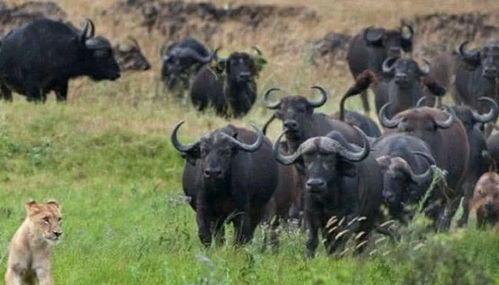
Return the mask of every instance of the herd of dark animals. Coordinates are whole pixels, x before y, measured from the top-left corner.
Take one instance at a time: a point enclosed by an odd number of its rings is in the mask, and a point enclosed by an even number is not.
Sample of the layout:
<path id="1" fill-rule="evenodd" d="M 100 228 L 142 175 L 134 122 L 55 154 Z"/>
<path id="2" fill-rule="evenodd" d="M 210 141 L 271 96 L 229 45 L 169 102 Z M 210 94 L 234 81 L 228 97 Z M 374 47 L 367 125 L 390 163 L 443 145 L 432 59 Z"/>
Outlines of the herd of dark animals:
<path id="1" fill-rule="evenodd" d="M 183 122 L 177 123 L 171 135 L 171 143 L 186 161 L 182 179 L 184 191 L 196 213 L 199 238 L 203 244 L 223 243 L 225 234 L 225 224 L 230 222 L 234 225 L 235 243 L 242 244 L 251 240 L 256 227 L 264 221 L 271 221 L 272 242 L 277 243 L 277 229 L 281 223 L 293 218 L 302 220 L 307 232 L 306 255 L 313 258 L 321 233 L 328 253 L 338 252 L 350 238 L 355 238 L 359 253 L 366 246 L 369 235 L 378 225 L 391 218 L 407 224 L 415 214 L 415 205 L 422 204 L 424 213 L 431 219 L 435 230 L 444 231 L 449 229 L 453 217 L 462 200 L 463 215 L 458 222 L 459 227 L 466 225 L 471 210 L 475 211 L 479 225 L 499 226 L 499 198 L 496 166 L 499 161 L 499 134 L 491 135 L 498 116 L 499 41 L 493 40 L 479 48 L 467 51 L 465 41 L 458 48 L 458 53 L 440 55 L 423 66 L 410 56 L 413 46 L 414 28 L 405 23 L 397 30 L 369 27 L 351 39 L 346 59 L 355 82 L 341 98 L 339 112 L 331 115 L 316 112 L 329 98 L 328 90 L 315 85 L 311 89 L 321 95 L 315 102 L 300 95 L 286 95 L 279 99 L 272 99 L 281 89 L 273 86 L 262 93 L 267 108 L 273 112 L 262 130 L 254 126 L 254 131 L 229 125 L 211 132 L 187 145 L 180 143 L 176 136 Z M 87 19 L 81 30 L 57 20 L 42 18 L 13 29 L 2 37 L 0 44 L 0 93 L 3 100 L 12 101 L 12 91 L 25 96 L 28 101 L 44 102 L 48 93 L 54 91 L 59 102 L 67 99 L 68 80 L 80 76 L 87 76 L 94 80 L 117 80 L 122 70 L 148 70 L 151 66 L 141 52 L 137 40 L 131 39 L 131 44 L 113 47 L 105 37 L 95 35 L 96 28 L 91 20 Z M 249 112 L 257 98 L 257 77 L 266 63 L 261 51 L 253 46 L 254 52 L 234 52 L 224 59 L 194 38 L 187 38 L 162 49 L 161 78 L 169 92 L 185 101 L 188 95 L 192 103 L 200 112 L 213 107 L 216 114 L 225 118 L 242 117 Z M 344 110 L 348 98 L 361 94 L 364 110 L 370 112 L 366 91 L 370 88 L 374 94 L 376 108 L 384 133 L 372 119 L 358 112 Z M 282 132 L 273 144 L 265 135 L 268 126 L 276 119 L 282 122 Z M 451 89 L 456 106 L 445 106 L 440 99 Z M 443 183 L 433 184 L 438 173 L 446 173 Z M 388 218 L 380 211 L 383 204 L 388 210 Z"/>

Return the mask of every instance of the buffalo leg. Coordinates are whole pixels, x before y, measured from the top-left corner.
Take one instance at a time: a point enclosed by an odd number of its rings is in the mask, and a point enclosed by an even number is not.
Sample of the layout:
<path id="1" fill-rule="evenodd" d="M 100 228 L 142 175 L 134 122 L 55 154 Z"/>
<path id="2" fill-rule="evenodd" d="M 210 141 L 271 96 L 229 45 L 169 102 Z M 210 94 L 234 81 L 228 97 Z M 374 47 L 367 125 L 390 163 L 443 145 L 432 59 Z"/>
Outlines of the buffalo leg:
<path id="1" fill-rule="evenodd" d="M 439 217 L 437 229 L 439 231 L 447 231 L 450 227 L 452 219 L 459 205 L 460 200 L 459 196 L 458 198 L 455 198 L 448 201 L 447 202 L 441 213 Z"/>
<path id="2" fill-rule="evenodd" d="M 219 245 L 219 246 L 224 244 L 225 242 L 225 224 L 223 220 L 220 220 L 216 222 L 214 226 L 214 232 L 216 244 Z"/>
<path id="3" fill-rule="evenodd" d="M 305 257 L 308 258 L 313 258 L 315 254 L 315 252 L 319 242 L 318 233 L 320 227 L 319 222 L 319 217 L 314 217 L 309 213 L 308 212 L 306 220 L 307 232 L 306 250 Z"/>
<path id="4" fill-rule="evenodd" d="M 56 100 L 59 102 L 63 102 L 67 100 L 67 98 L 68 82 L 66 81 L 58 84 L 55 90 L 56 96 Z"/>
<path id="5" fill-rule="evenodd" d="M 13 101 L 12 92 L 5 84 L 1 83 L 0 84 L 0 97 L 4 99 L 6 101 L 12 102 Z"/>
<path id="6" fill-rule="evenodd" d="M 198 233 L 200 240 L 206 247 L 210 246 L 212 240 L 212 236 L 211 227 L 207 214 L 198 207 L 196 214 L 196 218 L 198 226 Z"/>
<path id="7" fill-rule="evenodd" d="M 473 186 L 476 182 L 476 181 L 472 183 L 465 183 L 463 186 L 464 190 L 464 194 L 462 207 L 463 211 L 462 215 L 459 221 L 458 222 L 458 226 L 460 227 L 464 226 L 468 223 L 470 202 L 472 198 L 473 194 Z"/>
<path id="8" fill-rule="evenodd" d="M 244 244 L 251 240 L 253 232 L 252 231 L 252 227 L 250 219 L 250 216 L 246 213 L 248 212 L 242 212 L 237 214 L 237 215 L 233 220 L 233 222 L 235 230 L 235 243 L 238 244 Z"/>

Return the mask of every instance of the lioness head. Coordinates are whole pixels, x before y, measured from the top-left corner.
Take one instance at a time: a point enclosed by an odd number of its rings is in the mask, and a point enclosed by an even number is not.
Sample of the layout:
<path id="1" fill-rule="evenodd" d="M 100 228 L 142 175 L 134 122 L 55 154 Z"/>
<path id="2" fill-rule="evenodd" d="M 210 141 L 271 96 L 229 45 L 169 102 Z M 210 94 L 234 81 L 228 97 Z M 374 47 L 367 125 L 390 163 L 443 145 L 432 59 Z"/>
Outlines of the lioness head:
<path id="1" fill-rule="evenodd" d="M 35 201 L 31 201 L 26 204 L 28 219 L 31 223 L 32 229 L 36 235 L 52 243 L 58 242 L 62 235 L 61 224 L 62 217 L 61 216 L 60 207 L 57 201 L 51 200 L 46 203 L 36 203 Z"/>
<path id="2" fill-rule="evenodd" d="M 499 225 L 499 175 L 493 172 L 488 172 L 483 175 L 479 180 L 476 185 L 474 194 L 472 202 L 472 208 L 476 213 L 477 217 L 477 221 L 479 225 L 489 224 L 493 225 Z"/>

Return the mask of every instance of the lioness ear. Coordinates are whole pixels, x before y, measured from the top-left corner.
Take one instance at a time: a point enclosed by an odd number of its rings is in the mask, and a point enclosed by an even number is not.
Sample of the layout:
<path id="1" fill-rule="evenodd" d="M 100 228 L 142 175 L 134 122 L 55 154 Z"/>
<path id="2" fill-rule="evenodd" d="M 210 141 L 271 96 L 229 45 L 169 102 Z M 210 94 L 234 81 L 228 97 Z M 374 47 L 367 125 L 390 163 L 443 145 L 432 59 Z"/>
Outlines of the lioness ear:
<path id="1" fill-rule="evenodd" d="M 36 201 L 35 200 L 32 200 L 28 201 L 26 204 L 25 202 L 25 207 L 28 213 L 36 204 Z"/>
<path id="2" fill-rule="evenodd" d="M 57 206 L 55 207 L 59 208 L 59 203 L 55 200 L 49 200 L 48 199 L 47 204 Z"/>

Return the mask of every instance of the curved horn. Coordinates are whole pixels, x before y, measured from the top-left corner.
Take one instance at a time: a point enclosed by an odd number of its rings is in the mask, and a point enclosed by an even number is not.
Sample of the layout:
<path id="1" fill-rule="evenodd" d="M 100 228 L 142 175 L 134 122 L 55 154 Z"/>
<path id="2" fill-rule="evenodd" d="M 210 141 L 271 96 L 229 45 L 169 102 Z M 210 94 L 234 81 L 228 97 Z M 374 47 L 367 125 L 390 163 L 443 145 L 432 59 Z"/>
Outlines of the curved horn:
<path id="1" fill-rule="evenodd" d="M 281 89 L 277 87 L 270 87 L 272 88 L 268 88 L 264 93 L 264 101 L 268 109 L 276 109 L 280 107 L 281 101 L 281 100 L 276 101 L 272 102 L 269 101 L 270 94 L 274 91 L 280 91 Z"/>
<path id="2" fill-rule="evenodd" d="M 446 108 L 445 113 L 449 114 L 449 118 L 444 121 L 436 120 L 435 118 L 435 123 L 438 127 L 442 129 L 446 129 L 450 127 L 454 124 L 456 115 L 455 114 L 453 110 L 449 108 Z M 449 110 L 451 111 L 446 111 Z"/>
<path id="3" fill-rule="evenodd" d="M 397 58 L 398 57 L 387 57 L 383 62 L 382 67 L 382 71 L 385 73 L 390 73 L 392 72 L 394 68 L 394 64 Z"/>
<path id="4" fill-rule="evenodd" d="M 363 141 L 363 145 L 361 151 L 355 152 L 349 144 L 345 145 L 341 142 L 337 140 L 333 139 L 329 137 L 321 137 L 322 141 L 321 142 L 321 147 L 327 151 L 333 151 L 345 159 L 349 161 L 356 162 L 362 161 L 364 159 L 368 156 L 370 152 L 370 148 L 369 141 L 366 135 L 357 127 L 353 126 L 357 133 L 361 136 Z"/>
<path id="5" fill-rule="evenodd" d="M 134 45 L 137 49 L 140 49 L 140 47 L 137 40 L 133 37 L 129 36 L 128 37 L 128 38 Z"/>
<path id="6" fill-rule="evenodd" d="M 177 136 L 177 132 L 184 122 L 185 121 L 180 121 L 174 128 L 170 137 L 172 145 L 180 152 L 184 152 L 183 153 L 187 152 L 191 150 L 198 145 L 199 141 L 197 141 L 188 145 L 182 145 L 178 140 Z"/>
<path id="7" fill-rule="evenodd" d="M 403 23 L 401 27 L 401 37 L 405 40 L 411 40 L 414 34 L 414 30 L 412 26 L 408 24 L 404 23 Z M 407 27 L 409 31 L 409 33 L 408 35 L 403 33 L 403 28 L 406 27 Z"/>
<path id="8" fill-rule="evenodd" d="M 207 63 L 211 61 L 213 57 L 213 54 L 209 54 L 203 57 L 195 50 L 189 47 L 186 48 L 182 50 L 182 55 L 185 56 L 191 57 L 198 61 L 202 63 Z"/>
<path id="9" fill-rule="evenodd" d="M 80 34 L 80 41 L 83 42 L 87 39 L 87 35 L 90 24 L 90 21 L 87 17 L 85 20 L 84 26 Z"/>
<path id="10" fill-rule="evenodd" d="M 255 52 L 258 54 L 256 55 L 262 56 L 263 54 L 261 50 L 256 46 L 252 46 L 252 49 L 256 51 Z"/>
<path id="11" fill-rule="evenodd" d="M 318 101 L 311 101 L 307 99 L 308 103 L 314 108 L 317 108 L 325 104 L 327 100 L 329 95 L 327 91 L 327 90 L 320 86 L 314 86 L 310 88 L 314 89 L 319 90 L 322 96 L 320 100 Z"/>
<path id="12" fill-rule="evenodd" d="M 301 150 L 300 148 L 294 153 L 290 155 L 286 156 L 281 154 L 279 150 L 280 142 L 282 137 L 285 133 L 286 132 L 282 132 L 274 143 L 272 149 L 273 155 L 276 160 L 280 163 L 284 165 L 289 165 L 295 162 L 297 158 L 301 155 Z"/>
<path id="13" fill-rule="evenodd" d="M 431 165 L 435 165 L 435 161 L 433 157 L 430 156 L 430 155 L 423 152 L 412 152 L 413 154 L 422 156 L 423 157 L 429 161 L 430 167 L 423 173 L 419 174 L 415 174 L 412 169 L 409 165 L 407 170 L 412 180 L 418 184 L 422 184 L 430 180 L 433 176 L 433 172 L 431 166 Z"/>
<path id="14" fill-rule="evenodd" d="M 227 134 L 223 133 L 223 135 L 236 145 L 242 150 L 248 152 L 253 152 L 259 149 L 262 144 L 264 139 L 264 135 L 260 129 L 253 124 L 251 124 L 254 129 L 255 129 L 257 136 L 257 140 L 252 144 L 247 144 L 242 142 Z"/>
<path id="15" fill-rule="evenodd" d="M 382 106 L 382 107 L 379 112 L 379 120 L 383 127 L 388 128 L 394 128 L 398 127 L 400 120 L 392 120 L 388 119 L 385 113 L 386 113 L 386 109 L 392 104 L 390 103 L 389 102 Z"/>
<path id="16" fill-rule="evenodd" d="M 372 26 L 370 26 L 366 28 L 363 33 L 363 37 L 364 41 L 369 42 L 375 42 L 380 40 L 383 34 L 382 33 L 378 33 L 380 34 L 375 36 L 374 37 L 369 35 L 369 31 L 374 27 Z"/>
<path id="17" fill-rule="evenodd" d="M 425 106 L 426 96 L 423 96 L 419 99 L 418 100 L 416 104 L 416 107 L 421 107 Z"/>
<path id="18" fill-rule="evenodd" d="M 480 114 L 474 110 L 472 110 L 472 115 L 474 120 L 481 123 L 486 123 L 491 121 L 497 117 L 498 110 L 498 106 L 495 100 L 489 97 L 480 97 L 477 101 L 488 102 L 490 106 L 490 111 L 486 114 Z"/>
<path id="19" fill-rule="evenodd" d="M 267 129 L 272 122 L 276 117 L 274 113 L 264 125 L 262 129 L 262 131 L 266 136 L 267 130 Z"/>
<path id="20" fill-rule="evenodd" d="M 418 68 L 420 73 L 422 76 L 426 76 L 430 74 L 431 69 L 430 65 L 431 66 L 428 60 L 427 59 L 423 59 L 424 63 L 425 61 L 426 67 L 422 68 L 421 68 L 418 63 Z"/>
<path id="21" fill-rule="evenodd" d="M 467 41 L 463 41 L 465 42 L 461 43 L 458 49 L 459 54 L 466 60 L 476 60 L 479 54 L 479 52 L 468 52 L 465 50 L 466 46 L 470 43 Z"/>
<path id="22" fill-rule="evenodd" d="M 218 53 L 221 48 L 222 47 L 217 47 L 212 53 L 212 59 L 215 59 L 213 60 L 217 61 L 219 60 Z"/>

